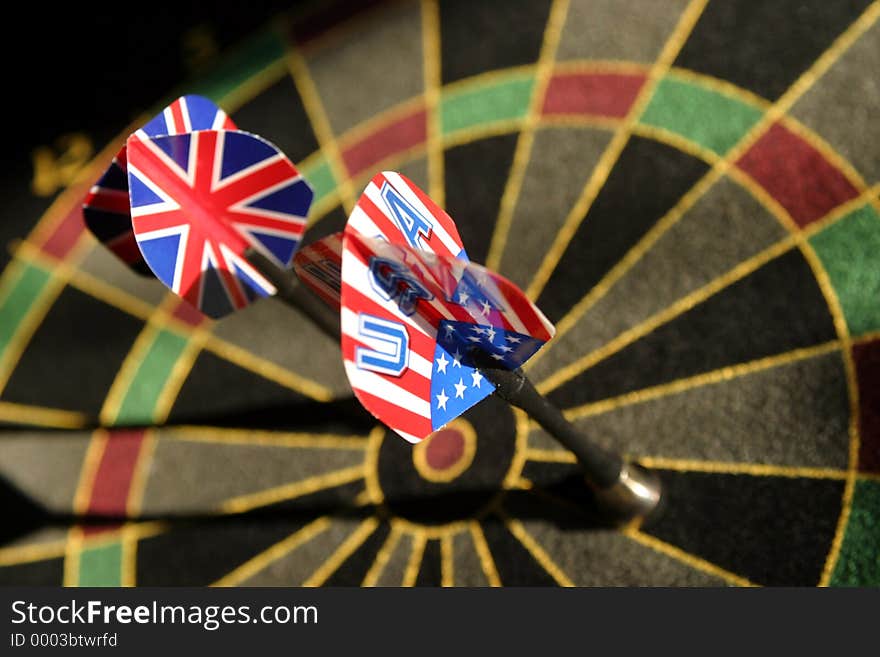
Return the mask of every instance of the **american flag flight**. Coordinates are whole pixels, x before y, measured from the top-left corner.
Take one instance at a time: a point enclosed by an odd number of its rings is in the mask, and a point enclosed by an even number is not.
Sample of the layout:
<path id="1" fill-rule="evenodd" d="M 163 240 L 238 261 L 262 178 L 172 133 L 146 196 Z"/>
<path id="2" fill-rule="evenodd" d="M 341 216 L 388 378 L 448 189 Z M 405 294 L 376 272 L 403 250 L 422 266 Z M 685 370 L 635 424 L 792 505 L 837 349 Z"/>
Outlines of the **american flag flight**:
<path id="1" fill-rule="evenodd" d="M 281 268 L 288 267 L 302 237 L 313 192 L 291 162 L 271 143 L 248 133 L 225 130 L 200 130 L 183 134 L 154 137 L 136 133 L 128 139 L 128 176 L 132 223 L 138 247 L 155 275 L 177 294 L 210 317 L 219 318 L 250 303 L 254 299 L 276 293 L 274 287 L 247 262 L 244 253 L 254 247 Z"/>
<path id="2" fill-rule="evenodd" d="M 477 365 L 485 362 L 516 370 L 554 335 L 554 327 L 514 284 L 484 267 L 469 262 L 452 219 L 409 180 L 397 173 L 385 172 L 374 177 L 352 213 L 342 239 L 341 268 L 341 313 L 342 347 L 345 370 L 358 398 L 370 412 L 410 442 L 418 442 L 493 392 L 495 388 L 483 377 Z"/>

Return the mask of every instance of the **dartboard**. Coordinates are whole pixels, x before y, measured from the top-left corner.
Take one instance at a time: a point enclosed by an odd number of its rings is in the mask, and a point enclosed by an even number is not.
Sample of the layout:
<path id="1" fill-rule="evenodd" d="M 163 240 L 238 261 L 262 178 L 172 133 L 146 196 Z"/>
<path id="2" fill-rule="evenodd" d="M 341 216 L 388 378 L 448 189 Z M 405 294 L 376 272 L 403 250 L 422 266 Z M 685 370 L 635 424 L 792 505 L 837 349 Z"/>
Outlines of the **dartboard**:
<path id="1" fill-rule="evenodd" d="M 539 390 L 590 438 L 658 473 L 664 486 L 663 508 L 645 520 L 616 527 L 602 521 L 573 457 L 525 415 L 492 396 L 414 448 L 363 411 L 347 384 L 338 346 L 295 310 L 269 298 L 220 321 L 207 320 L 152 279 L 131 272 L 85 232 L 79 204 L 136 122 L 79 171 L 30 232 L 22 229 L 0 281 L 0 541 L 0 580 L 9 584 L 124 585 L 663 585 L 880 585 L 880 77 L 880 4 L 861 1 L 512 0 L 505 3 L 421 0 L 291 10 L 255 33 L 180 91 L 208 96 L 231 114 L 238 126 L 274 142 L 296 164 L 315 191 L 306 243 L 339 230 L 368 180 L 381 169 L 403 172 L 454 217 L 469 255 L 517 283 L 557 327 L 557 335 L 525 368 Z"/>

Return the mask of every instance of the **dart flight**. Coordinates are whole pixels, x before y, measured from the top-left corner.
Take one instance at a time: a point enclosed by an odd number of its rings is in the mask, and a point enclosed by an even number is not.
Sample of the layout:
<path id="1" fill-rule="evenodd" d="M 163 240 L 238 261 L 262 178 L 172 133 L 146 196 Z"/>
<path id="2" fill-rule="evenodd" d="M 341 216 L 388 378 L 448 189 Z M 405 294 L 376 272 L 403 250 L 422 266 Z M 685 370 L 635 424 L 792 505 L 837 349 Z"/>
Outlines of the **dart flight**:
<path id="1" fill-rule="evenodd" d="M 245 251 L 255 248 L 280 268 L 288 268 L 302 238 L 313 191 L 287 157 L 271 143 L 255 135 L 235 130 L 231 120 L 209 100 L 194 95 L 179 99 L 132 136 L 85 201 L 84 212 L 88 226 L 97 237 L 133 268 L 153 274 L 176 294 L 210 317 L 220 318 L 258 298 L 276 293 L 275 287 L 247 262 Z"/>
<path id="2" fill-rule="evenodd" d="M 85 224 L 95 237 L 136 272 L 149 276 L 154 274 L 139 251 L 132 229 L 127 168 L 127 147 L 123 146 L 86 197 L 83 204 L 83 212 Z M 194 130 L 213 129 L 235 130 L 236 126 L 226 113 L 207 98 L 194 95 L 189 95 L 178 98 L 136 132 L 139 136 L 155 136 L 183 134 Z"/>
<path id="3" fill-rule="evenodd" d="M 496 390 L 482 375 L 479 366 L 517 369 L 554 335 L 554 327 L 516 285 L 490 270 L 469 262 L 453 220 L 413 183 L 399 173 L 383 172 L 372 179 L 351 215 L 343 234 L 327 237 L 298 253 L 293 266 L 303 282 L 329 303 L 340 307 L 343 357 L 347 376 L 359 400 L 371 413 L 410 442 L 420 441 Z"/>

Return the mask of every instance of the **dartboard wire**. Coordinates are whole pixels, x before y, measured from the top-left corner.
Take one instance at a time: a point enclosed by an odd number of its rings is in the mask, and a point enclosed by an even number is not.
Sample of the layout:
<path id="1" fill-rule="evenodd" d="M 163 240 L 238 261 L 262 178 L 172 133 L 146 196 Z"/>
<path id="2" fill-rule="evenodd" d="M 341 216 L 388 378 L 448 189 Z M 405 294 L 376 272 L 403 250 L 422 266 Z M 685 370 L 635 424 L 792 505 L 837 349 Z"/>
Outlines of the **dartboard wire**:
<path id="1" fill-rule="evenodd" d="M 877 331 L 869 332 L 852 339 L 852 345 L 863 345 L 872 342 L 880 340 L 880 330 Z"/>
<path id="2" fill-rule="evenodd" d="M 421 0 L 421 16 L 424 93 L 426 110 L 427 140 L 428 191 L 432 199 L 442 208 L 445 204 L 445 167 L 442 143 L 442 130 L 440 110 L 440 89 L 442 84 L 441 65 L 442 67 L 440 21 L 438 0 Z"/>
<path id="3" fill-rule="evenodd" d="M 411 587 L 415 586 L 422 563 L 428 538 L 423 534 L 415 534 L 413 537 L 410 556 L 404 574 L 401 587 Z"/>
<path id="4" fill-rule="evenodd" d="M 370 517 L 363 520 L 354 531 L 333 553 L 322 565 L 317 568 L 302 585 L 308 587 L 315 587 L 323 585 L 338 569 L 376 530 L 381 522 L 375 517 Z"/>
<path id="5" fill-rule="evenodd" d="M 848 470 L 844 469 L 766 464 L 743 462 L 722 461 L 707 459 L 689 459 L 630 454 L 628 456 L 646 468 L 653 469 L 673 470 L 683 472 L 699 472 L 738 475 L 744 474 L 752 476 L 844 480 L 848 477 Z M 544 463 L 577 464 L 576 457 L 570 452 L 558 449 L 530 447 L 526 452 L 526 457 L 531 461 Z"/>
<path id="6" fill-rule="evenodd" d="M 242 564 L 211 584 L 212 587 L 228 587 L 241 585 L 276 562 L 294 552 L 300 547 L 326 531 L 332 526 L 333 517 L 325 515 L 317 518 L 298 530 Z"/>
<path id="7" fill-rule="evenodd" d="M 357 465 L 336 470 L 293 482 L 255 492 L 239 495 L 226 500 L 218 506 L 218 513 L 225 514 L 244 513 L 268 505 L 291 500 L 299 497 L 359 480 L 364 479 L 363 465 Z"/>
<path id="8" fill-rule="evenodd" d="M 212 516 L 228 516 L 247 512 L 270 504 L 288 501 L 363 478 L 363 465 L 334 471 L 249 495 L 235 496 L 221 503 L 207 514 Z M 129 546 L 140 540 L 171 531 L 176 527 L 171 521 L 132 521 L 119 528 L 109 530 L 94 537 L 86 537 L 81 526 L 73 526 L 64 542 L 65 547 L 64 582 L 66 586 L 75 586 L 79 580 L 79 556 L 87 548 L 129 541 Z M 90 443 L 83 472 L 74 502 L 74 513 L 85 515 L 96 471 L 107 440 L 106 432 L 102 429 L 96 431 L 96 436 Z M 134 567 L 135 547 L 128 561 L 130 569 Z M 133 581 L 133 576 L 128 575 L 129 581 Z M 368 501 L 362 500 L 361 506 Z"/>
<path id="9" fill-rule="evenodd" d="M 722 158 L 718 154 L 678 134 L 664 128 L 648 124 L 638 123 L 632 129 L 632 134 L 669 145 L 710 165 L 716 165 Z M 652 229 L 665 220 L 670 221 L 667 217 L 675 212 L 678 216 L 674 222 L 688 209 L 693 205 L 695 199 L 688 197 L 689 193 L 694 192 L 692 187 L 667 214 L 658 221 Z M 679 204 L 687 205 L 679 209 Z M 656 242 L 657 236 L 651 241 Z M 719 178 L 715 177 L 713 182 Z"/>
<path id="10" fill-rule="evenodd" d="M 496 513 L 510 532 L 531 555 L 535 560 L 560 586 L 569 587 L 575 587 L 574 583 L 563 570 L 553 560 L 536 539 L 530 534 L 519 520 L 513 518 L 503 511 L 497 509 Z"/>
<path id="11" fill-rule="evenodd" d="M 645 467 L 652 469 L 662 469 L 686 472 L 699 472 L 729 474 L 743 474 L 752 476 L 844 480 L 849 475 L 847 470 L 831 468 L 789 466 L 743 462 L 739 463 L 708 460 L 681 459 L 661 457 L 639 456 L 634 459 Z"/>
<path id="12" fill-rule="evenodd" d="M 769 210 L 788 231 L 789 235 L 749 258 L 703 286 L 682 297 L 666 308 L 637 323 L 604 345 L 559 369 L 540 382 L 539 389 L 543 392 L 548 392 L 574 377 L 662 325 L 675 318 L 761 267 L 768 262 L 799 246 L 800 242 L 825 229 L 846 216 L 853 209 L 866 203 L 880 186 L 866 190 L 845 205 L 835 209 L 828 216 L 801 230 L 797 229 L 785 210 L 761 187 L 743 173 L 731 168 L 727 173 Z M 546 347 L 526 364 L 526 370 L 545 351 Z"/>
<path id="13" fill-rule="evenodd" d="M 13 333 L 0 360 L 0 391 L 1 393 L 31 338 L 45 317 L 52 303 L 57 299 L 75 268 L 87 254 L 92 245 L 81 233 L 73 244 L 63 265 L 48 269 L 48 279 L 37 297 L 29 307 Z M 116 154 L 122 143 L 121 138 L 107 145 L 85 166 L 75 176 L 72 182 L 55 198 L 30 232 L 28 238 L 36 243 L 49 239 L 76 203 L 86 191 L 83 186 L 98 176 L 109 159 Z M 7 267 L 0 275 L 0 300 L 12 290 L 14 277 L 19 271 L 17 266 Z"/>
<path id="14" fill-rule="evenodd" d="M 526 290 L 526 294 L 533 300 L 537 299 L 550 277 L 556 264 L 560 259 L 620 156 L 629 140 L 631 131 L 650 99 L 658 83 L 666 73 L 695 26 L 706 5 L 708 0 L 691 0 L 649 71 L 648 76 L 623 122 L 602 154 L 580 196 L 570 211 Z"/>
<path id="15" fill-rule="evenodd" d="M 332 392 L 323 385 L 291 370 L 217 336 L 204 328 L 196 327 L 176 318 L 166 309 L 153 306 L 133 294 L 81 270 L 76 270 L 71 273 L 68 285 L 98 300 L 144 321 L 152 320 L 155 327 L 167 329 L 201 343 L 203 348 L 245 369 L 318 401 L 327 401 L 333 398 Z M 17 257 L 46 266 L 64 266 L 61 262 L 42 254 L 35 246 L 23 241 L 16 250 Z"/>
<path id="16" fill-rule="evenodd" d="M 243 429 L 202 425 L 176 425 L 162 428 L 160 440 L 227 445 L 261 446 L 297 449 L 316 449 L 356 451 L 366 451 L 368 443 L 367 435 L 347 435 L 330 433 L 298 432 Z"/>
<path id="17" fill-rule="evenodd" d="M 351 213 L 356 201 L 352 185 L 341 152 L 319 93 L 304 57 L 295 47 L 290 47 L 287 55 L 288 67 L 295 86 L 302 100 L 304 108 L 311 124 L 321 150 L 324 154 L 336 181 L 338 193 L 347 213 Z"/>
<path id="18" fill-rule="evenodd" d="M 639 529 L 634 527 L 625 527 L 619 532 L 624 536 L 659 553 L 663 554 L 695 569 L 715 576 L 737 586 L 744 587 L 753 587 L 761 585 L 752 582 L 748 579 L 720 567 L 708 561 L 683 550 L 675 546 L 643 532 Z"/>
<path id="19" fill-rule="evenodd" d="M 145 432 L 135 463 L 129 486 L 128 496 L 126 502 L 126 517 L 131 518 L 140 518 L 149 471 L 152 465 L 158 440 L 154 429 L 150 429 Z M 121 574 L 120 582 L 122 586 L 134 587 L 137 583 L 137 551 L 140 538 L 136 525 L 133 521 L 129 521 L 123 527 L 120 540 L 122 553 Z"/>
<path id="20" fill-rule="evenodd" d="M 841 350 L 841 344 L 837 339 L 817 345 L 798 349 L 720 368 L 688 377 L 684 377 L 654 386 L 639 389 L 619 395 L 565 409 L 564 413 L 568 419 L 572 421 L 605 413 L 627 406 L 653 400 L 706 386 L 734 380 L 755 373 L 818 357 Z"/>
<path id="21" fill-rule="evenodd" d="M 769 100 L 745 88 L 723 79 L 715 77 L 689 69 L 676 66 L 671 66 L 668 72 L 668 77 L 673 77 L 716 92 L 724 96 L 728 96 L 739 100 L 743 103 L 765 111 L 771 107 L 773 103 Z"/>
<path id="22" fill-rule="evenodd" d="M 501 587 L 502 583 L 479 521 L 473 520 L 468 523 L 468 529 L 484 575 L 490 587 Z"/>
<path id="23" fill-rule="evenodd" d="M 785 113 L 812 87 L 873 24 L 880 14 L 880 3 L 875 2 L 834 41 L 829 47 L 789 88 L 777 101 L 766 107 L 762 116 L 725 155 L 717 160 L 712 167 L 653 228 L 639 240 L 616 266 L 611 269 L 558 323 L 555 343 L 576 324 L 579 319 L 600 299 L 606 294 L 610 287 L 637 263 L 648 249 L 700 198 L 724 175 L 728 175 L 741 184 L 754 183 L 751 178 L 735 167 L 735 162 L 744 154 L 777 122 L 781 121 L 824 155 L 834 152 L 826 143 Z M 842 170 L 861 193 L 866 186 L 862 178 L 847 162 Z M 537 292 L 541 292 L 564 248 L 545 257 L 545 263 L 549 269 Z M 791 232 L 799 230 L 784 211 L 783 226 Z M 531 367 L 554 346 L 552 342 L 529 362 Z M 769 199 L 769 195 L 758 185 L 750 184 L 749 191 L 760 191 L 759 199 Z M 835 154 L 830 161 L 837 164 L 844 160 Z M 573 232 L 562 246 L 567 246 Z M 539 269 L 536 279 L 542 274 Z M 640 115 L 643 108 L 638 108 Z"/>
<path id="24" fill-rule="evenodd" d="M 789 236 L 746 260 L 719 277 L 678 300 L 666 308 L 631 327 L 609 342 L 566 365 L 539 382 L 537 386 L 540 392 L 546 394 L 603 360 L 616 353 L 657 328 L 696 306 L 732 284 L 742 279 L 776 258 L 793 249 L 796 244 L 796 237 Z"/>
<path id="25" fill-rule="evenodd" d="M 98 429 L 93 431 L 83 461 L 75 494 L 72 503 L 74 515 L 81 517 L 86 515 L 95 480 L 100 462 L 104 454 L 109 437 L 105 429 Z M 63 580 L 64 586 L 76 586 L 80 578 L 80 556 L 83 550 L 84 532 L 80 525 L 75 525 L 68 530 L 67 544 L 65 550 Z"/>
<path id="26" fill-rule="evenodd" d="M 49 271 L 48 279 L 33 302 L 29 306 L 24 316 L 15 327 L 0 356 L 0 394 L 4 390 L 26 348 L 48 313 L 52 305 L 60 295 L 67 284 L 74 264 L 82 260 L 88 252 L 91 246 L 89 241 L 80 234 L 69 255 L 69 264 Z"/>
<path id="27" fill-rule="evenodd" d="M 784 209 L 750 178 L 742 174 L 746 179 L 743 184 L 754 186 L 753 194 L 757 196 L 766 195 L 764 204 L 791 232 L 799 251 L 810 267 L 828 307 L 840 344 L 849 396 L 849 438 L 848 472 L 842 497 L 842 509 L 818 585 L 828 587 L 838 559 L 849 518 L 858 470 L 860 437 L 859 432 L 859 392 L 852 352 L 852 343 L 847 322 L 838 297 L 824 266 L 806 236 Z M 872 21 L 860 26 L 864 32 L 880 15 L 880 2 L 876 2 L 854 25 L 860 24 L 867 15 Z M 845 42 L 847 47 L 854 42 L 853 38 Z M 842 50 L 837 54 L 838 58 L 846 50 Z M 864 187 L 864 182 L 859 178 L 858 182 Z M 863 189 L 863 194 L 871 191 Z"/>
<path id="28" fill-rule="evenodd" d="M 528 109 L 516 145 L 499 208 L 485 265 L 491 269 L 498 271 L 510 228 L 534 142 L 535 129 L 539 121 L 541 108 L 550 79 L 554 71 L 554 64 L 569 6 L 569 0 L 553 0 L 543 34 L 542 43 L 535 71 L 535 75 Z"/>
<path id="29" fill-rule="evenodd" d="M 89 421 L 87 414 L 79 412 L 42 406 L 14 403 L 15 402 L 0 401 L 0 422 L 8 422 L 12 424 L 20 424 L 28 426 L 65 429 L 74 430 L 84 428 L 88 425 Z"/>
<path id="30" fill-rule="evenodd" d="M 455 563 L 453 547 L 453 536 L 448 534 L 443 536 L 440 540 L 441 574 L 441 587 L 455 587 Z"/>
<path id="31" fill-rule="evenodd" d="M 0 548 L 0 568 L 10 566 L 62 557 L 65 553 L 67 542 L 66 538 L 54 540 Z"/>
<path id="32" fill-rule="evenodd" d="M 825 216 L 811 223 L 805 227 L 801 228 L 801 232 L 804 237 L 808 239 L 824 230 L 857 209 L 867 205 L 871 205 L 875 207 L 880 203 L 880 182 L 860 193 L 855 197 L 833 209 Z"/>
<path id="33" fill-rule="evenodd" d="M 860 442 L 859 411 L 859 391 L 852 351 L 849 329 L 836 292 L 822 264 L 810 243 L 801 234 L 798 246 L 814 273 L 834 319 L 834 325 L 842 345 L 843 360 L 849 392 L 849 433 L 850 437 L 848 473 L 842 499 L 842 511 L 839 517 L 831 547 L 828 553 L 819 582 L 819 586 L 828 586 L 836 566 L 850 514 L 858 467 Z"/>
<path id="34" fill-rule="evenodd" d="M 379 551 L 361 583 L 362 587 L 376 587 L 393 553 L 399 544 L 401 539 L 406 534 L 398 524 L 392 522 L 391 529 L 385 541 Z"/>

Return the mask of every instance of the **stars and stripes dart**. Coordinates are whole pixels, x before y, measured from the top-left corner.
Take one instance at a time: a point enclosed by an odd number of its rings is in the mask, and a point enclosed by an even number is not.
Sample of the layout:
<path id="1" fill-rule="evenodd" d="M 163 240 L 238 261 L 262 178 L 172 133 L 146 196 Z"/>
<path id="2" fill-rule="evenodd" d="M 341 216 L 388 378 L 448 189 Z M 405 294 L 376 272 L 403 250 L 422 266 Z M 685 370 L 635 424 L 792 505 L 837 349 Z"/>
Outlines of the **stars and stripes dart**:
<path id="1" fill-rule="evenodd" d="M 395 172 L 384 172 L 374 176 L 352 212 L 343 233 L 332 235 L 303 248 L 294 259 L 294 270 L 301 281 L 340 315 L 339 334 L 347 376 L 358 399 L 374 416 L 410 442 L 418 442 L 494 392 L 526 412 L 577 457 L 601 504 L 620 518 L 645 514 L 655 507 L 660 497 L 659 481 L 648 472 L 591 442 L 538 392 L 519 368 L 553 336 L 554 327 L 516 285 L 482 266 L 470 262 L 453 220 L 410 180 Z"/>
<path id="2" fill-rule="evenodd" d="M 210 317 L 220 318 L 261 297 L 273 295 L 277 289 L 248 262 L 245 252 L 254 249 L 280 268 L 288 268 L 303 235 L 313 192 L 288 158 L 275 146 L 259 136 L 236 130 L 230 119 L 210 101 L 196 96 L 184 96 L 127 139 L 126 146 L 86 199 L 84 212 L 87 224 L 96 236 L 132 267 L 152 274 L 183 299 Z"/>

